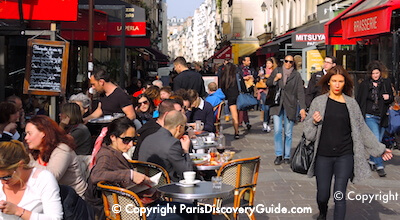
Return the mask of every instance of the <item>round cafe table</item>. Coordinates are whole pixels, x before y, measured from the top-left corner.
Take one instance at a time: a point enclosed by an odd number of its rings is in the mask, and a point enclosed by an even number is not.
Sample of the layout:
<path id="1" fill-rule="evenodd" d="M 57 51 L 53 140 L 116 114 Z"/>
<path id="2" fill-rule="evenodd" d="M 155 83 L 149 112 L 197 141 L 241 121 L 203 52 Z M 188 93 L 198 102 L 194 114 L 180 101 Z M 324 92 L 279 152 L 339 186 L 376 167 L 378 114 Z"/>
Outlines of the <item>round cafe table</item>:
<path id="1" fill-rule="evenodd" d="M 228 195 L 234 191 L 234 187 L 230 185 L 222 183 L 222 187 L 219 189 L 213 188 L 212 182 L 206 181 L 202 181 L 192 186 L 182 186 L 178 183 L 174 183 L 162 186 L 157 189 L 160 192 L 166 197 L 180 199 L 195 200 L 196 204 L 198 199 L 220 198 Z"/>

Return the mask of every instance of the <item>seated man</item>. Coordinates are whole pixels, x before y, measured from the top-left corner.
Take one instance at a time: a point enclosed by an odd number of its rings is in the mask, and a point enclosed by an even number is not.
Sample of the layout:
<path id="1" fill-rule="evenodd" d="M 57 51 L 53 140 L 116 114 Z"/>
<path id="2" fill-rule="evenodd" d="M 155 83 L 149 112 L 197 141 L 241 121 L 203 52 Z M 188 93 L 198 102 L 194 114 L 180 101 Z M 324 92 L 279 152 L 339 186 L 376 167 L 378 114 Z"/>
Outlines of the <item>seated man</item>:
<path id="1" fill-rule="evenodd" d="M 166 169 L 169 174 L 171 181 L 177 182 L 183 178 L 183 171 L 193 171 L 193 164 L 189 154 L 190 139 L 187 135 L 183 135 L 185 131 L 186 117 L 179 111 L 174 110 L 167 113 L 164 120 L 164 126 L 154 133 L 145 138 L 141 145 L 139 152 L 139 160 L 149 162 L 155 163 Z"/>
<path id="2" fill-rule="evenodd" d="M 190 126 L 195 126 L 195 121 L 199 120 L 204 123 L 204 127 L 203 130 L 206 131 L 211 132 L 215 132 L 215 125 L 214 127 L 215 120 L 214 113 L 212 105 L 208 102 L 202 99 L 195 90 L 188 90 L 187 92 L 183 94 L 184 104 L 190 106 L 186 106 L 188 110 L 186 113 L 188 123 L 190 123 Z"/>
<path id="3" fill-rule="evenodd" d="M 225 95 L 224 94 L 220 88 L 218 88 L 217 84 L 214 82 L 212 82 L 208 84 L 209 94 L 205 99 L 205 101 L 209 102 L 212 106 L 213 108 L 217 106 L 219 104 L 225 99 Z"/>
<path id="4" fill-rule="evenodd" d="M 170 99 L 166 99 L 161 102 L 159 106 L 159 117 L 156 119 L 150 120 L 139 129 L 138 128 L 137 134 L 138 138 L 137 139 L 137 144 L 136 144 L 132 159 L 137 160 L 138 159 L 139 151 L 141 145 L 144 139 L 148 136 L 158 131 L 164 124 L 164 118 L 166 114 L 170 111 L 174 110 L 181 111 L 182 109 L 182 104 L 180 104 L 175 100 Z"/>

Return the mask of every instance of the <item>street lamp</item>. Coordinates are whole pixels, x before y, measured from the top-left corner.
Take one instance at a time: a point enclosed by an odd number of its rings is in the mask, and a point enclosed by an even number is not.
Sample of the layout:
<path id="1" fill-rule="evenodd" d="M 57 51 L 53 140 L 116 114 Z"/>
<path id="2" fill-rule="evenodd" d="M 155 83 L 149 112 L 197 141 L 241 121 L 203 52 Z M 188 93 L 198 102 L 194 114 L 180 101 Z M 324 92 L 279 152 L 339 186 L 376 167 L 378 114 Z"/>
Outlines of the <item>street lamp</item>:
<path id="1" fill-rule="evenodd" d="M 261 6 L 261 9 L 264 13 L 266 11 L 267 7 L 264 1 Z"/>
<path id="2" fill-rule="evenodd" d="M 267 7 L 264 1 L 261 6 L 261 10 L 263 11 L 264 19 L 264 26 L 266 32 L 266 17 L 265 13 L 267 9 Z"/>

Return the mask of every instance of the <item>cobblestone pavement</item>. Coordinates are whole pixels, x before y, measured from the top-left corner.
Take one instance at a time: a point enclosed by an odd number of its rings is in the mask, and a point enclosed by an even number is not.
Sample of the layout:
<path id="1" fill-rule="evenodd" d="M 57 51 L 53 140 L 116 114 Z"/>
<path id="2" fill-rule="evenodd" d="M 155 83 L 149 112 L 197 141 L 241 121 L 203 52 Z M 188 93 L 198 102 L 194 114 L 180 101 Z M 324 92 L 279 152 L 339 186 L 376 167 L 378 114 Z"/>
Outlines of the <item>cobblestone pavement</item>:
<path id="1" fill-rule="evenodd" d="M 277 166 L 272 163 L 275 159 L 273 137 L 273 132 L 267 133 L 261 131 L 262 123 L 260 117 L 261 111 L 250 111 L 249 115 L 252 128 L 249 132 L 243 128 L 240 128 L 241 139 L 235 140 L 233 137 L 233 129 L 230 122 L 223 121 L 224 133 L 227 140 L 226 142 L 227 148 L 236 152 L 235 158 L 243 158 L 261 155 L 261 163 L 255 199 L 255 205 L 261 204 L 269 209 L 278 207 L 285 207 L 289 210 L 293 207 L 312 207 L 312 213 L 296 214 L 270 213 L 255 214 L 257 219 L 316 219 L 319 213 L 315 199 L 316 195 L 316 189 L 315 178 L 309 178 L 304 175 L 293 173 L 290 169 L 289 165 L 285 164 Z M 386 197 L 390 191 L 392 195 L 392 201 L 385 202 L 383 199 L 374 199 L 370 202 L 365 200 L 365 202 L 353 200 L 347 200 L 347 210 L 346 219 L 400 219 L 400 196 L 395 197 L 396 193 L 400 195 L 400 150 L 394 150 L 394 158 L 390 161 L 385 163 L 386 167 L 387 177 L 380 178 L 375 171 L 371 178 L 366 181 L 357 184 L 349 183 L 347 194 L 351 191 L 350 198 L 354 198 L 358 195 L 364 195 L 379 194 Z M 300 140 L 302 134 L 303 124 L 299 123 L 294 126 L 293 135 L 292 152 Z M 329 202 L 328 219 L 333 219 L 333 207 L 334 209 L 333 197 Z M 239 219 L 246 219 L 244 215 Z"/>

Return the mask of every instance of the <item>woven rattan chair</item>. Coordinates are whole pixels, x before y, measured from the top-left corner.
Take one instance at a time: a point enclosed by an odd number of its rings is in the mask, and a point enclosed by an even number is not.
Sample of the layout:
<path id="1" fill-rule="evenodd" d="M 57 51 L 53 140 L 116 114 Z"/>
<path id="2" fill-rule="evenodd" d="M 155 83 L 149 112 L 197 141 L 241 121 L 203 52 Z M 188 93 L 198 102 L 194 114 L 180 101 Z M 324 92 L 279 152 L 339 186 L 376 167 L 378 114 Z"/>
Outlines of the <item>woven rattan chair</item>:
<path id="1" fill-rule="evenodd" d="M 220 119 L 222 114 L 223 108 L 224 110 L 225 103 L 223 100 L 222 102 L 213 108 L 214 112 L 216 112 L 215 121 L 214 125 L 216 128 L 216 133 L 219 133 L 220 131 L 220 126 L 221 124 Z"/>
<path id="2" fill-rule="evenodd" d="M 146 176 L 150 177 L 155 175 L 160 172 L 162 172 L 162 174 L 158 184 L 155 187 L 157 188 L 164 185 L 172 183 L 170 182 L 170 178 L 168 172 L 162 167 L 160 165 L 149 162 L 145 162 L 136 160 L 129 160 L 129 161 L 136 170 L 136 171 L 146 175 Z"/>
<path id="3" fill-rule="evenodd" d="M 136 207 L 144 207 L 142 203 L 137 194 L 129 190 L 115 186 L 111 184 L 104 181 L 100 181 L 97 185 L 100 190 L 101 190 L 104 207 L 104 211 L 105 215 L 108 220 L 146 220 L 146 214 L 141 215 L 138 213 L 130 213 L 126 212 L 125 208 L 129 205 L 129 209 L 127 210 L 132 210 Z M 116 213 L 114 205 L 119 205 L 120 213 Z"/>
<path id="4" fill-rule="evenodd" d="M 233 198 L 231 197 L 222 198 L 214 199 L 214 206 L 219 207 L 226 205 L 235 207 L 248 206 L 252 207 L 254 204 L 254 197 L 255 195 L 257 182 L 260 163 L 260 156 L 255 157 L 239 159 L 230 161 L 231 162 L 225 163 L 218 171 L 216 175 L 222 177 L 222 181 L 223 183 L 231 185 L 235 187 Z M 238 213 L 233 213 L 234 220 L 238 218 Z M 247 212 L 249 219 L 255 219 L 254 214 L 250 216 Z M 233 204 L 229 203 L 233 200 Z M 229 217 L 225 215 L 227 218 Z"/>

